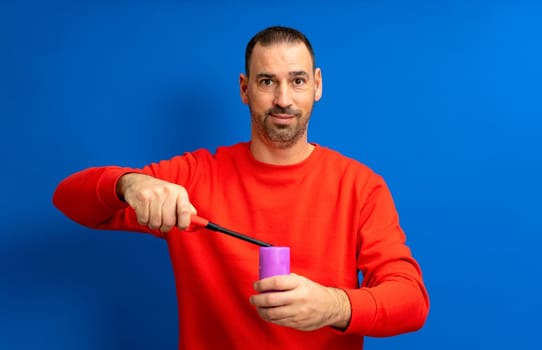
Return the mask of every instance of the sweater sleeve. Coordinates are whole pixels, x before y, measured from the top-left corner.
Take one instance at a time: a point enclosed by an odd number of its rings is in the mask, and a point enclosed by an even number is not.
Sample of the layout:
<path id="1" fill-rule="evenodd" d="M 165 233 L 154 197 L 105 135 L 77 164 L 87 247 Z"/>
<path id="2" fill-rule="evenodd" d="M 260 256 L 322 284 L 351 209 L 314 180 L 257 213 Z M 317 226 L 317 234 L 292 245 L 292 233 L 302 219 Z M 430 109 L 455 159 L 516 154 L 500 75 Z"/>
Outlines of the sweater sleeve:
<path id="1" fill-rule="evenodd" d="M 345 289 L 351 304 L 351 321 L 345 333 L 378 337 L 389 336 L 417 330 L 422 327 L 428 314 L 429 304 L 428 295 L 423 282 L 420 268 L 412 256 L 410 250 L 406 244 L 406 237 L 399 224 L 398 216 L 390 192 L 381 177 L 375 176 L 376 181 L 369 187 L 366 199 L 361 211 L 360 220 L 361 224 L 358 234 L 358 250 L 357 265 L 363 276 L 361 288 L 357 289 Z"/>
<path id="2" fill-rule="evenodd" d="M 159 230 L 151 230 L 145 226 L 139 225 L 134 210 L 118 198 L 116 191 L 116 185 L 122 175 L 135 172 L 150 175 L 163 180 L 190 187 L 192 181 L 197 180 L 197 170 L 200 166 L 197 158 L 210 157 L 209 152 L 201 150 L 148 165 L 141 169 L 114 166 L 96 167 L 86 169 L 73 174 L 62 181 L 57 187 L 53 196 L 53 204 L 70 219 L 84 226 L 96 229 L 118 230 L 150 233 L 159 237 L 165 237 Z"/>
<path id="3" fill-rule="evenodd" d="M 119 179 L 122 175 L 132 172 L 143 172 L 142 170 L 112 166 L 88 168 L 73 174 L 60 182 L 53 195 L 53 204 L 65 215 L 72 220 L 86 227 L 98 229 L 124 230 L 146 232 L 150 232 L 147 228 L 138 224 L 133 210 L 124 202 L 119 199 L 116 193 L 116 186 Z"/>

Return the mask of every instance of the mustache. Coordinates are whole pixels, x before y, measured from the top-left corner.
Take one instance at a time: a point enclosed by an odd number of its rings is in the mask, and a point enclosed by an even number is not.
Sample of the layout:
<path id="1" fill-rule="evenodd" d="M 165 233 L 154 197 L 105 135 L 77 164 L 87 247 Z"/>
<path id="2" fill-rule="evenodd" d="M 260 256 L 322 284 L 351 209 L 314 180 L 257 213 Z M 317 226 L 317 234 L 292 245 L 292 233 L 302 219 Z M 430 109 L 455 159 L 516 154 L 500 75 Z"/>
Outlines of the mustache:
<path id="1" fill-rule="evenodd" d="M 288 107 L 285 108 L 280 106 L 273 106 L 273 107 L 269 109 L 266 111 L 266 115 L 275 114 L 285 114 L 292 115 L 298 117 L 301 115 L 301 111 Z"/>

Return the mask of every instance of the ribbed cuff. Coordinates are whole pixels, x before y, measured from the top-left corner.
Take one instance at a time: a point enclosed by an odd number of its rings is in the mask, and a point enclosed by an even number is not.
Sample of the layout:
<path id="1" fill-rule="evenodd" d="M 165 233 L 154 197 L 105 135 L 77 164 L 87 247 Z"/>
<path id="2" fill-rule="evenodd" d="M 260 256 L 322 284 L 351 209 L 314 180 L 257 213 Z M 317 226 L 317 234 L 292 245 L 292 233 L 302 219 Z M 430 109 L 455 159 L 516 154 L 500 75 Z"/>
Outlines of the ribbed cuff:
<path id="1" fill-rule="evenodd" d="M 125 168 L 109 168 L 103 172 L 98 181 L 96 190 L 98 198 L 103 204 L 112 208 L 123 208 L 128 205 L 118 197 L 116 190 L 117 183 L 122 175 L 135 172 L 131 169 Z"/>
<path id="2" fill-rule="evenodd" d="M 371 292 L 365 288 L 359 289 L 343 289 L 349 298 L 351 306 L 351 319 L 347 328 L 343 333 L 345 334 L 366 335 L 373 329 L 377 311 L 377 304 Z"/>

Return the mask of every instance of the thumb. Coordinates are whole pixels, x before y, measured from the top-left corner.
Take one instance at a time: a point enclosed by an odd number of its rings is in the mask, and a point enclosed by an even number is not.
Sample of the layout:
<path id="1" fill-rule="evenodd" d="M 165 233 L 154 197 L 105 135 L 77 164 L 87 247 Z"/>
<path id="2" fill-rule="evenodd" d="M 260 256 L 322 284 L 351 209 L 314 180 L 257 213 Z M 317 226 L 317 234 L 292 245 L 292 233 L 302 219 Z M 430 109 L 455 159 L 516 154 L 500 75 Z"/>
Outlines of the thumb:
<path id="1" fill-rule="evenodd" d="M 197 215 L 197 210 L 190 202 L 190 208 L 191 214 L 196 215 Z"/>

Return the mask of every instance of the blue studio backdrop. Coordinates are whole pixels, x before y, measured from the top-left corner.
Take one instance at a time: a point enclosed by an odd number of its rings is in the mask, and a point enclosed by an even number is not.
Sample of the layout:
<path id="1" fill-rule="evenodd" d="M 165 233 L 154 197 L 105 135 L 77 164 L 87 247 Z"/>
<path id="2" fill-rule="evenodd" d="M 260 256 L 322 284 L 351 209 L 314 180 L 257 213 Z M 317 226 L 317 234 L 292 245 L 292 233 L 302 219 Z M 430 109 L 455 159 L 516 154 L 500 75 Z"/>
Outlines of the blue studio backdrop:
<path id="1" fill-rule="evenodd" d="M 52 206 L 51 198 L 56 185 L 71 173 L 90 166 L 115 164 L 137 167 L 201 147 L 212 148 L 249 139 L 249 113 L 239 99 L 238 76 L 244 69 L 244 45 L 256 31 L 277 24 L 293 26 L 305 32 L 313 42 L 324 80 L 324 98 L 316 104 L 309 130 L 310 140 L 335 149 L 366 164 L 385 177 L 391 188 L 410 246 L 421 265 L 431 298 L 431 313 L 424 328 L 418 332 L 386 339 L 367 339 L 366 349 L 537 349 L 542 321 L 540 245 L 542 241 L 541 205 L 542 154 L 542 4 L 537 1 L 348 1 L 339 4 L 322 1 L 276 1 L 272 3 L 203 1 L 6 1 L 0 4 L 1 219 L 0 250 L 0 349 L 176 349 L 178 317 L 174 281 L 165 241 L 137 233 L 93 231 L 69 221 Z"/>

